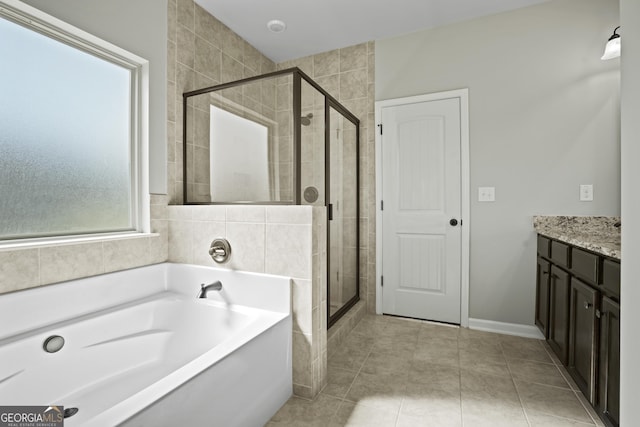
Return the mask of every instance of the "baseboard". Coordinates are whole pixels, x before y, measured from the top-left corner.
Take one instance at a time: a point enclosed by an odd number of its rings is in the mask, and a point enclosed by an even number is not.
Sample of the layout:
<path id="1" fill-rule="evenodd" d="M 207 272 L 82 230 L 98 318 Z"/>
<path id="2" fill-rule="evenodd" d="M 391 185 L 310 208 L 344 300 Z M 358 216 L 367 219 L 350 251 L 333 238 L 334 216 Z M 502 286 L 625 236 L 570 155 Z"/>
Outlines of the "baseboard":
<path id="1" fill-rule="evenodd" d="M 469 328 L 471 329 L 504 334 L 537 339 L 544 339 L 544 337 L 540 331 L 536 326 L 501 322 L 493 321 L 489 320 L 469 318 Z"/>

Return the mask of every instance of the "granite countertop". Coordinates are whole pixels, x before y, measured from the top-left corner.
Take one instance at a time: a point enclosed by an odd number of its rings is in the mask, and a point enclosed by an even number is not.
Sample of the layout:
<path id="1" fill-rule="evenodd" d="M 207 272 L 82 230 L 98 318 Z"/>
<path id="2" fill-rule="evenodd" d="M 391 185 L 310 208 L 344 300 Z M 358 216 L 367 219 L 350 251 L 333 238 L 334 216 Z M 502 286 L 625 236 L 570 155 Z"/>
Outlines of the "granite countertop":
<path id="1" fill-rule="evenodd" d="M 619 260 L 621 259 L 621 238 L 620 227 L 614 226 L 620 223 L 620 217 L 584 216 L 533 216 L 533 224 L 536 232 L 542 235 Z"/>

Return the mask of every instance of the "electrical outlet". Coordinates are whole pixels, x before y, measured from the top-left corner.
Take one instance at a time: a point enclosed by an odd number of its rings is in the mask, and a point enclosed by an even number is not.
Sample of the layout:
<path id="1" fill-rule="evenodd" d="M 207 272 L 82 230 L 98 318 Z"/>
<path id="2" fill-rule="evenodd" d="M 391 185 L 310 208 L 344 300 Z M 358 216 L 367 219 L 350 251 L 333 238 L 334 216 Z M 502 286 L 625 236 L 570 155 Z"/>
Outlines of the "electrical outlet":
<path id="1" fill-rule="evenodd" d="M 494 202 L 495 200 L 495 187 L 479 187 L 478 190 L 478 201 L 481 202 Z"/>
<path id="2" fill-rule="evenodd" d="M 593 201 L 593 185 L 587 184 L 589 185 L 581 184 L 580 187 L 580 201 Z"/>

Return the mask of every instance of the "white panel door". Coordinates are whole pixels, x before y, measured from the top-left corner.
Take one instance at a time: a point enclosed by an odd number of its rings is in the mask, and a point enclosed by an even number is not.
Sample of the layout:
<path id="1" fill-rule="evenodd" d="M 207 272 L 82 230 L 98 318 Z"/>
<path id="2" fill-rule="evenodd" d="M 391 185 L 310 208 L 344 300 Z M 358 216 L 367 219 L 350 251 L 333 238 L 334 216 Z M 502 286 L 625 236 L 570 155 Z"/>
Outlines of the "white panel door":
<path id="1" fill-rule="evenodd" d="M 382 231 L 383 313 L 460 324 L 461 292 L 461 144 L 460 98 L 452 98 L 391 106 L 382 108 L 382 199 L 384 204 L 382 212 Z"/>

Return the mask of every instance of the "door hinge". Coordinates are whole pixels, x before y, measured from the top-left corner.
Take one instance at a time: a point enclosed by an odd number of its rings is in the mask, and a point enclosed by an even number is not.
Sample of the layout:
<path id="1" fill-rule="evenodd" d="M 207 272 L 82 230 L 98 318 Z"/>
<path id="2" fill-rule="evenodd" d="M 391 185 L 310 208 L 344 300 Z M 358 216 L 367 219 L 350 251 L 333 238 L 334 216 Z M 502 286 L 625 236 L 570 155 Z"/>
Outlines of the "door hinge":
<path id="1" fill-rule="evenodd" d="M 383 276 L 381 276 L 381 287 L 383 287 L 384 286 L 383 281 Z"/>
<path id="2" fill-rule="evenodd" d="M 381 200 L 381 211 L 384 209 L 383 200 Z"/>
<path id="3" fill-rule="evenodd" d="M 383 125 L 381 124 L 376 125 L 379 127 L 380 135 L 384 134 L 383 133 Z"/>

